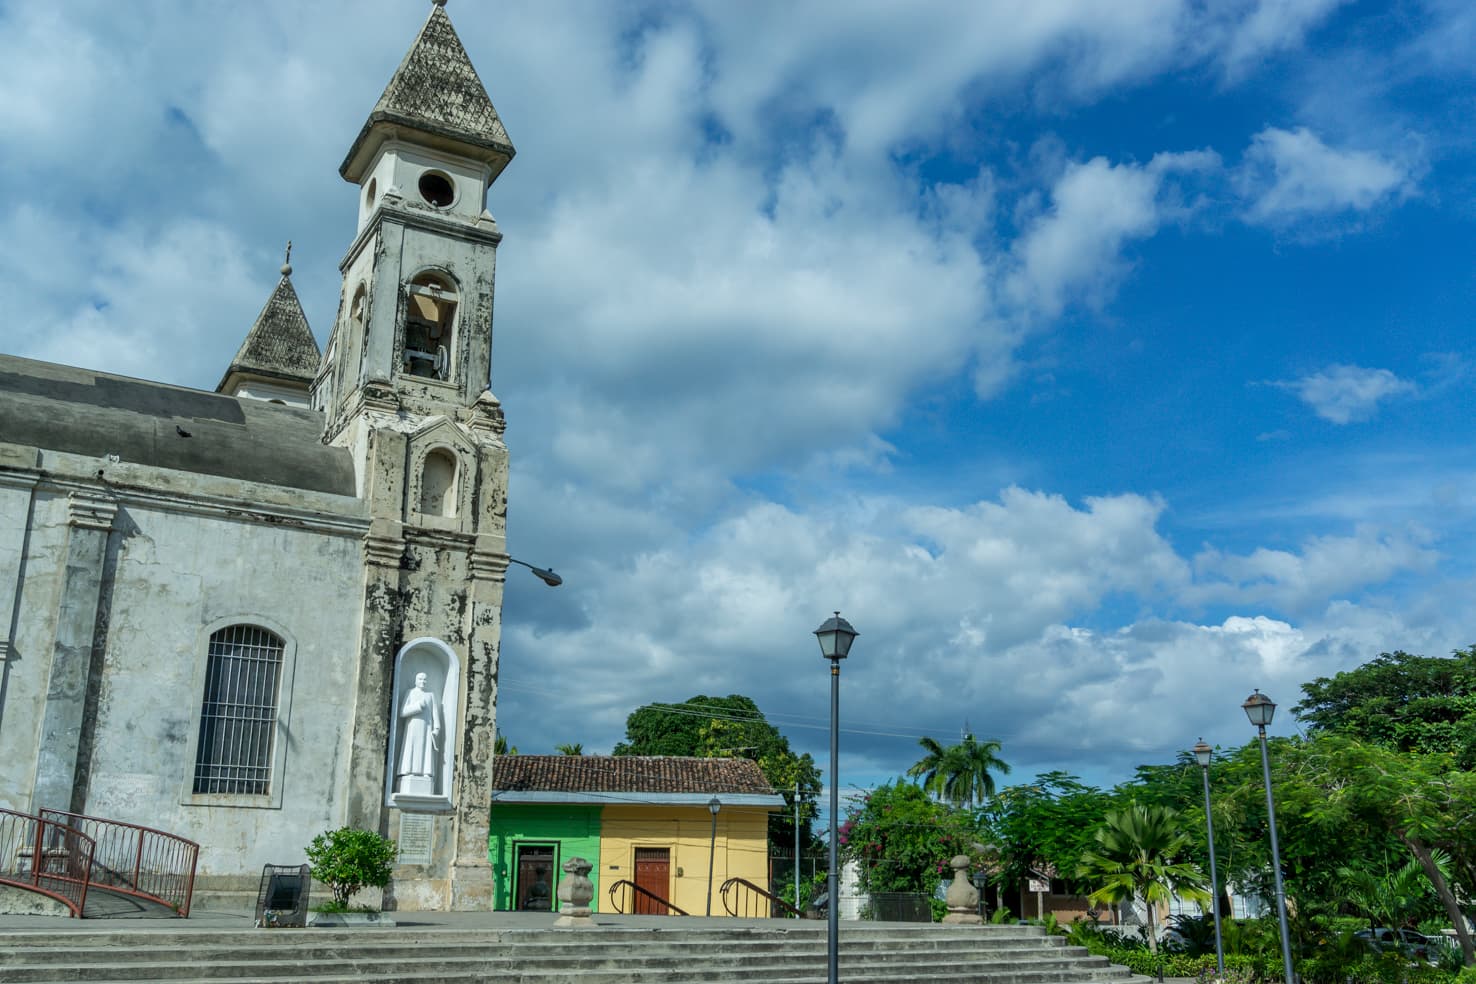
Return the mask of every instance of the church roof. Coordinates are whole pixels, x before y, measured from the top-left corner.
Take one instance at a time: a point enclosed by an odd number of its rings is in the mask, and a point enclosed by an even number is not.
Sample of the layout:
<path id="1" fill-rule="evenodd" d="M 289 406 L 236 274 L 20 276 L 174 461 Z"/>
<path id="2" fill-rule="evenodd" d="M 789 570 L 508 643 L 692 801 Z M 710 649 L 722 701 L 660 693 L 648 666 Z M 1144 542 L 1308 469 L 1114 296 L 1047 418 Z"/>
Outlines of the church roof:
<path id="1" fill-rule="evenodd" d="M 284 265 L 282 277 L 251 328 L 223 377 L 217 391 L 224 391 L 232 375 L 241 374 L 265 377 L 306 386 L 311 384 L 320 366 L 321 352 L 311 331 L 290 277 L 290 266 Z"/>
<path id="2" fill-rule="evenodd" d="M 782 807 L 783 799 L 776 794 L 756 763 L 749 759 L 660 756 L 506 755 L 495 758 L 492 777 L 493 799 L 502 802 L 541 802 L 564 801 L 633 802 L 704 805 L 715 794 L 724 802 Z"/>
<path id="3" fill-rule="evenodd" d="M 0 440 L 16 445 L 99 458 L 115 454 L 123 461 L 186 472 L 348 496 L 357 494 L 351 453 L 322 443 L 323 416 L 313 411 L 0 354 Z"/>
<path id="4" fill-rule="evenodd" d="M 505 129 L 441 2 L 437 2 L 420 32 L 377 102 L 339 170 L 346 180 L 358 181 L 367 162 L 365 151 L 375 130 L 400 126 L 425 133 L 464 151 L 471 150 L 492 165 L 494 179 L 515 153 Z"/>

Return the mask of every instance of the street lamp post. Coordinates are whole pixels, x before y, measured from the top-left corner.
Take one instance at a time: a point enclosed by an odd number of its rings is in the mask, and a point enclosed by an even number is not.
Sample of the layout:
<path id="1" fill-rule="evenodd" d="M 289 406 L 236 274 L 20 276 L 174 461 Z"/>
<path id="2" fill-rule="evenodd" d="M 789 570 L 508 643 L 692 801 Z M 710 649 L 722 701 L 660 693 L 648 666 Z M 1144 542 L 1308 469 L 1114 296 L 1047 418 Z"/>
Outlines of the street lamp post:
<path id="1" fill-rule="evenodd" d="M 718 797 L 714 796 L 707 804 L 712 818 L 709 863 L 709 875 L 707 895 L 707 907 L 706 916 L 711 917 L 711 909 L 715 854 L 715 842 L 717 818 L 722 805 Z"/>
<path id="2" fill-rule="evenodd" d="M 519 565 L 528 569 L 537 577 L 550 587 L 556 587 L 562 584 L 562 577 L 550 569 L 537 567 L 524 561 L 509 557 L 509 563 Z"/>
<path id="3" fill-rule="evenodd" d="M 1212 748 L 1201 738 L 1193 748 L 1193 754 L 1202 771 L 1204 796 L 1207 825 L 1212 903 L 1212 916 L 1214 923 L 1217 970 L 1222 980 L 1225 974 L 1217 875 L 1209 780 L 1209 768 L 1213 753 Z"/>
<path id="4" fill-rule="evenodd" d="M 1250 722 L 1258 728 L 1268 812 L 1268 818 L 1272 855 L 1274 880 L 1286 984 L 1296 984 L 1291 957 L 1284 887 L 1281 872 L 1273 793 L 1266 733 L 1266 728 L 1271 722 L 1277 705 L 1257 689 L 1242 705 Z"/>
<path id="5" fill-rule="evenodd" d="M 828 984 L 838 984 L 838 855 L 837 818 L 839 806 L 838 747 L 839 683 L 839 661 L 846 658 L 858 633 L 836 610 L 833 617 L 825 622 L 815 632 L 823 654 L 831 663 L 830 766 L 830 792 L 827 950 L 828 960 Z"/>

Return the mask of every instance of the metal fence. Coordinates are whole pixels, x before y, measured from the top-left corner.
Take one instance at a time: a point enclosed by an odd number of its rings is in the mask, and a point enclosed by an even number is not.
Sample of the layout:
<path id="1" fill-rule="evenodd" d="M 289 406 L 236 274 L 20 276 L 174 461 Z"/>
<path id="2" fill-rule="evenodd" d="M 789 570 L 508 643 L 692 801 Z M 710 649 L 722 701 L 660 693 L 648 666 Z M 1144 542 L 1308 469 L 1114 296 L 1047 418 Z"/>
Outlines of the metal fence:
<path id="1" fill-rule="evenodd" d="M 93 839 L 83 832 L 53 819 L 0 809 L 0 882 L 30 889 L 62 902 L 74 916 L 80 917 L 85 906 L 93 863 L 95 845 Z"/>
<path id="2" fill-rule="evenodd" d="M 199 848 L 195 842 L 153 828 L 53 810 L 41 810 L 42 821 L 77 832 L 95 845 L 90 858 L 90 883 L 117 892 L 148 899 L 171 908 L 182 917 L 189 914 Z"/>

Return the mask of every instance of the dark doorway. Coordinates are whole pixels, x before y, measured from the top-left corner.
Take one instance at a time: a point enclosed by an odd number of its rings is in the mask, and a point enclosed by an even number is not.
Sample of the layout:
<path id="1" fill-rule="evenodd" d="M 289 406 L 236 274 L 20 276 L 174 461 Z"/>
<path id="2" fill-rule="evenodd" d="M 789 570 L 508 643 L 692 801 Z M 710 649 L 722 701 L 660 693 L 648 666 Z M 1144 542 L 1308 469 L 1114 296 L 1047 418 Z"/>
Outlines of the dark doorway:
<path id="1" fill-rule="evenodd" d="M 553 905 L 554 880 L 556 845 L 537 845 L 519 845 L 517 849 L 517 880 L 515 888 L 515 908 L 519 910 L 538 911 L 550 911 Z"/>
<path id="2" fill-rule="evenodd" d="M 670 883 L 669 848 L 635 848 L 636 885 L 664 900 L 669 899 Z M 638 892 L 636 896 L 634 910 L 636 914 L 646 914 L 665 915 L 670 914 L 665 906 Z"/>

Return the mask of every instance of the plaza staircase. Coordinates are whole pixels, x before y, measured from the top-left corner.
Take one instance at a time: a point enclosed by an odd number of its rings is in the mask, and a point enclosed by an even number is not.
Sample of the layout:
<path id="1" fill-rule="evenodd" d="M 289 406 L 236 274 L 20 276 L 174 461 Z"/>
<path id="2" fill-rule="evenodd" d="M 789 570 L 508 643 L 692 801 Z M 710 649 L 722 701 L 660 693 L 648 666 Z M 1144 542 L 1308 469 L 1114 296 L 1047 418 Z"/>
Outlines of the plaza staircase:
<path id="1" fill-rule="evenodd" d="M 95 984 L 137 984 L 141 982 L 263 984 L 375 982 L 379 984 L 443 984 L 449 982 L 612 984 L 759 981 L 769 984 L 809 984 L 826 980 L 826 929 L 808 921 L 754 921 L 727 928 L 709 920 L 697 925 L 665 919 L 640 921 L 606 916 L 598 928 L 582 930 L 439 928 L 402 925 L 394 928 L 194 931 L 167 928 L 102 931 L 16 930 L 0 936 L 0 983 L 45 984 L 86 980 Z M 897 984 L 924 981 L 1002 984 L 1142 984 L 1147 980 L 1031 926 L 950 926 L 889 923 L 848 923 L 840 929 L 839 978 L 849 984 Z"/>

